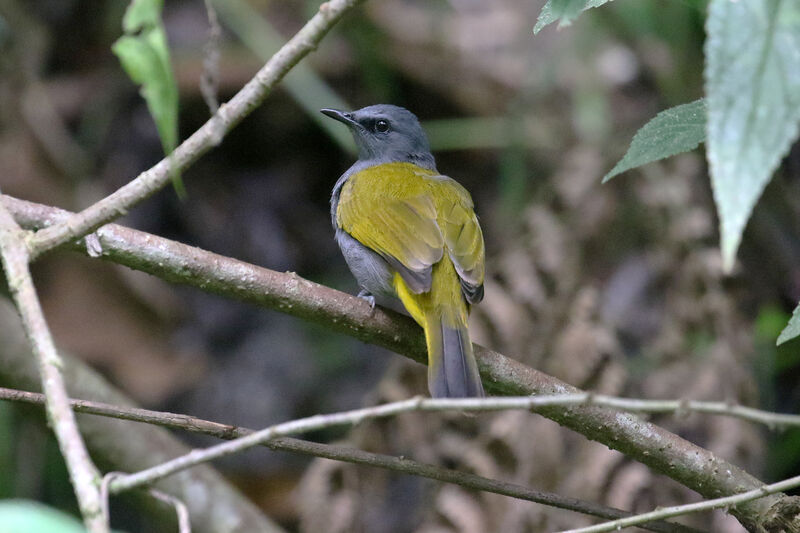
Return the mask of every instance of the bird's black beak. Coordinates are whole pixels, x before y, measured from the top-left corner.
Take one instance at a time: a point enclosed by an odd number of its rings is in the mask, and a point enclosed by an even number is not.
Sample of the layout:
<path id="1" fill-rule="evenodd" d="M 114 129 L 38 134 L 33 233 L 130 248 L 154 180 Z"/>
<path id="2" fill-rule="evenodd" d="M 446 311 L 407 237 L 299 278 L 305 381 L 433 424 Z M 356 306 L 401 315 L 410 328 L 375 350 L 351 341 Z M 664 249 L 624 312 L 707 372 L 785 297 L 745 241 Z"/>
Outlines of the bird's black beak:
<path id="1" fill-rule="evenodd" d="M 326 108 L 319 111 L 327 116 L 343 123 L 349 126 L 358 126 L 359 124 L 353 118 L 351 113 L 334 109 Z"/>

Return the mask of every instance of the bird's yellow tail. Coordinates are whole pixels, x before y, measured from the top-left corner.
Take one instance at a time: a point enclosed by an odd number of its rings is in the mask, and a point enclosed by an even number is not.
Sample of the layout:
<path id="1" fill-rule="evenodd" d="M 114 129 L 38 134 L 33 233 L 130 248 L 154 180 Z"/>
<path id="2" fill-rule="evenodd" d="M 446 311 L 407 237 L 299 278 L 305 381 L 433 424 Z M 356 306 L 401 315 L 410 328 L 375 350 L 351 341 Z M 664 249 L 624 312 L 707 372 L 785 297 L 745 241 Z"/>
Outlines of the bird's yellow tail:
<path id="1" fill-rule="evenodd" d="M 484 393 L 466 323 L 459 323 L 458 317 L 450 317 L 443 313 L 428 313 L 425 318 L 426 322 L 424 326 L 428 350 L 428 379 L 429 389 L 432 397 L 482 397 Z"/>
<path id="2" fill-rule="evenodd" d="M 432 397 L 483 397 L 484 392 L 473 351 L 467 325 L 468 307 L 461 293 L 460 285 L 455 269 L 446 253 L 444 258 L 434 266 L 432 288 L 428 293 L 413 294 L 399 275 L 395 275 L 395 286 L 400 299 L 413 318 L 424 328 L 428 352 L 428 380 L 429 390 Z"/>

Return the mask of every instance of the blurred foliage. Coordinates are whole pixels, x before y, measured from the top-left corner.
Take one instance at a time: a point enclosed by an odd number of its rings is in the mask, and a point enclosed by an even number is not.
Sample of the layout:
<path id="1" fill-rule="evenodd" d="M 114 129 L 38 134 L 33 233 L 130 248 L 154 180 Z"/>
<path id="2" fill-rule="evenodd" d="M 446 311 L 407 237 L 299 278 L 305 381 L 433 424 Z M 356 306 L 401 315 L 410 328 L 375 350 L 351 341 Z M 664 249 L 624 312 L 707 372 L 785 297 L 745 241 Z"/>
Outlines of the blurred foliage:
<path id="1" fill-rule="evenodd" d="M 81 523 L 71 516 L 35 502 L 19 500 L 12 500 L 5 502 L 0 502 L 0 531 L 6 532 L 47 533 L 85 533 L 86 530 Z"/>
<path id="2" fill-rule="evenodd" d="M 774 340 L 784 327 L 789 316 L 785 311 L 774 305 L 767 305 L 760 310 L 755 322 L 756 348 L 758 352 L 758 364 L 754 365 L 753 372 L 758 380 L 761 393 L 761 403 L 765 408 L 785 412 L 798 412 L 800 408 L 800 397 L 794 392 L 788 395 L 784 392 L 786 378 L 795 375 L 800 367 L 800 344 L 797 340 L 791 341 L 784 345 L 776 347 Z M 771 480 L 778 480 L 794 474 L 800 467 L 800 454 L 797 449 L 800 444 L 800 432 L 797 428 L 781 429 L 777 437 L 770 440 L 770 445 L 767 451 L 768 455 L 766 476 Z"/>
<path id="3" fill-rule="evenodd" d="M 557 21 L 559 22 L 558 28 L 570 25 L 573 20 L 579 16 L 582 11 L 592 8 L 601 6 L 610 0 L 548 0 L 542 9 L 533 31 L 536 34 L 546 26 Z"/>
<path id="4" fill-rule="evenodd" d="M 316 121 L 322 129 L 344 148 L 354 152 L 354 146 L 348 133 L 335 125 L 318 113 L 319 102 L 327 102 L 330 107 L 345 109 L 349 107 L 319 76 L 315 71 L 304 63 L 299 63 L 285 78 L 282 84 L 307 115 Z M 278 31 L 252 7 L 242 0 L 214 0 L 213 4 L 219 12 L 223 24 L 230 28 L 249 49 L 265 62 L 282 46 L 285 41 Z"/>
<path id="5" fill-rule="evenodd" d="M 178 92 L 170 61 L 166 32 L 161 19 L 163 0 L 132 0 L 127 9 L 123 18 L 123 27 L 125 34 L 114 43 L 112 48 L 130 78 L 141 87 L 141 93 L 156 124 L 163 146 L 165 155 L 169 155 L 178 145 Z M 185 188 L 177 171 L 173 171 L 173 186 L 180 197 L 185 196 Z"/>
<path id="6" fill-rule="evenodd" d="M 789 320 L 788 323 L 777 338 L 777 344 L 780 345 L 800 336 L 800 305 L 795 309 L 792 316 Z"/>

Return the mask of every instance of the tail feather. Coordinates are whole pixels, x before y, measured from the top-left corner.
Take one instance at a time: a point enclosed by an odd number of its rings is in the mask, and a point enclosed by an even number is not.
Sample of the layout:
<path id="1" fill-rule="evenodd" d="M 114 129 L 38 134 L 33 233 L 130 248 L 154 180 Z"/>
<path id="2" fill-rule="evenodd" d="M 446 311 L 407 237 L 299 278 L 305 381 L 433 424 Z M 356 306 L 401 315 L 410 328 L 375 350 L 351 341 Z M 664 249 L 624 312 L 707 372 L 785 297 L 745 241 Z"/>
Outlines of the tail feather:
<path id="1" fill-rule="evenodd" d="M 441 314 L 437 313 L 432 316 L 427 317 L 425 327 L 429 358 L 428 380 L 431 397 L 484 397 L 484 392 L 474 355 L 466 324 L 447 324 L 448 320 L 443 320 Z"/>
<path id="2" fill-rule="evenodd" d="M 484 393 L 467 326 L 469 307 L 462 294 L 458 276 L 449 257 L 445 254 L 442 260 L 433 267 L 432 284 L 429 291 L 420 293 L 414 292 L 399 273 L 395 274 L 394 285 L 398 296 L 415 321 L 424 328 L 428 351 L 428 381 L 430 393 L 434 397 L 483 397 Z"/>

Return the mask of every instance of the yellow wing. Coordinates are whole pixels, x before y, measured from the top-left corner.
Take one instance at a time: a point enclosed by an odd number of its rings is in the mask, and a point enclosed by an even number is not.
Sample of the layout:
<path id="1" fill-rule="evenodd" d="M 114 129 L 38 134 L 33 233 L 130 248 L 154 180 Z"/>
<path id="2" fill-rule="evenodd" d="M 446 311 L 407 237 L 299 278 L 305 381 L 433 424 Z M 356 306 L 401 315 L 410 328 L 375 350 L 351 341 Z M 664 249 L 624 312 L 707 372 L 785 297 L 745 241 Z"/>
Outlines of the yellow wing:
<path id="1" fill-rule="evenodd" d="M 425 170 L 409 163 L 390 163 L 368 168 L 350 177 L 341 190 L 337 212 L 337 224 L 354 238 L 386 259 L 400 274 L 415 294 L 430 290 L 432 265 L 440 261 L 443 255 L 444 241 L 441 231 L 436 221 L 436 208 L 431 194 L 425 185 Z"/>
<path id="2" fill-rule="evenodd" d="M 470 194 L 459 184 L 450 178 L 440 177 L 435 185 L 442 189 L 436 196 L 437 202 L 438 222 L 443 234 L 448 253 L 461 280 L 464 295 L 470 303 L 477 303 L 482 299 L 485 270 L 485 248 L 482 233 Z"/>
<path id="3" fill-rule="evenodd" d="M 345 231 L 361 243 L 380 254 L 395 268 L 414 293 L 428 292 L 431 286 L 431 267 L 440 261 L 446 248 L 459 276 L 465 297 L 473 304 L 481 299 L 484 274 L 484 244 L 482 235 L 469 193 L 455 181 L 409 163 L 389 163 L 368 168 L 351 176 L 342 188 L 337 209 L 337 223 Z"/>

